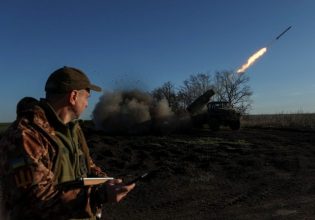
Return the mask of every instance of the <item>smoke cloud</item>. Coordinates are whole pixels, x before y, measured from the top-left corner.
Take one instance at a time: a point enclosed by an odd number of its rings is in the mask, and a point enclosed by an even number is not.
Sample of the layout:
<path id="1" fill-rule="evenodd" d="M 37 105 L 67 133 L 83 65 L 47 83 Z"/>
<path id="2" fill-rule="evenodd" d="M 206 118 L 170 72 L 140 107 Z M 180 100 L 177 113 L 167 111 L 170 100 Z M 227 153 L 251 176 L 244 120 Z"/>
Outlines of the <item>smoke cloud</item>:
<path id="1" fill-rule="evenodd" d="M 171 128 L 174 124 L 175 116 L 168 104 L 167 100 L 164 99 L 158 102 L 154 100 L 150 94 L 139 90 L 133 89 L 135 90 L 123 91 L 105 92 L 97 104 L 93 112 L 93 120 L 97 128 L 110 133 L 129 134 L 137 134 L 148 133 L 153 131 L 160 130 L 164 127 Z"/>

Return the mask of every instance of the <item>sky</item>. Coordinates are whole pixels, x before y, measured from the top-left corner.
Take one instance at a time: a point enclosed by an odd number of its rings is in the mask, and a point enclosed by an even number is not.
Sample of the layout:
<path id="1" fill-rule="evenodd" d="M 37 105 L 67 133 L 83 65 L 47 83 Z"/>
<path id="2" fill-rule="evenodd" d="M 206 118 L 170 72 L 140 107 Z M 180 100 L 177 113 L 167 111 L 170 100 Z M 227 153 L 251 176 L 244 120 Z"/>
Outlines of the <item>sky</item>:
<path id="1" fill-rule="evenodd" d="M 253 92 L 252 114 L 293 113 L 315 113 L 315 1 L 311 0 L 142 0 L 27 0 L 13 0 L 11 1 L 0 1 L 0 104 L 0 122 L 9 122 L 14 120 L 16 103 L 24 96 L 39 98 L 44 97 L 44 85 L 49 75 L 55 70 L 63 66 L 77 67 L 85 72 L 93 83 L 108 91 L 123 87 L 138 87 L 149 92 L 170 80 L 178 89 L 185 80 L 197 73 L 213 73 L 217 71 L 234 70 L 241 66 L 249 56 L 261 48 L 268 46 L 268 52 L 244 73 L 250 77 L 249 85 Z M 102 93 L 93 92 L 90 101 L 90 105 L 82 117 L 88 120 Z M 269 45 L 279 34 L 289 26 L 293 27 L 278 40 Z"/>

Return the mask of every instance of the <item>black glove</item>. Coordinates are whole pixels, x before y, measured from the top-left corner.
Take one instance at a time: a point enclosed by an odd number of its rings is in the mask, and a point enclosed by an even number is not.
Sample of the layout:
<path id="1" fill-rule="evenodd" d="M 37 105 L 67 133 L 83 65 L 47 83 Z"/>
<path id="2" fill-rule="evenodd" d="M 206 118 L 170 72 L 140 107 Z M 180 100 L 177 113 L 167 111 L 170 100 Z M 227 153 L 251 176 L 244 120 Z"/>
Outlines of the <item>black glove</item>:
<path id="1" fill-rule="evenodd" d="M 106 185 L 102 184 L 103 185 L 98 185 L 93 187 L 92 190 L 91 195 L 91 199 L 95 204 L 95 205 L 99 207 L 103 204 L 107 202 L 107 192 Z"/>

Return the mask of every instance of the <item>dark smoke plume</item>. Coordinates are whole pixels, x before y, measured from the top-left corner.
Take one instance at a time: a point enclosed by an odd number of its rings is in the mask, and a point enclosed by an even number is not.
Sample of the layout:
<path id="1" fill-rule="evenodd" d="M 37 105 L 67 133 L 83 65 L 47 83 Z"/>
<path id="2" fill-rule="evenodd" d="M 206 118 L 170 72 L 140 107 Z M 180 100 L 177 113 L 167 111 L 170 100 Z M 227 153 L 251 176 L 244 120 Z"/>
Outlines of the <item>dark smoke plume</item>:
<path id="1" fill-rule="evenodd" d="M 174 130 L 177 125 L 177 120 L 174 114 L 169 107 L 167 100 L 162 100 L 158 102 L 155 101 L 150 94 L 137 90 L 131 90 L 127 91 L 105 92 L 103 96 L 102 95 L 93 112 L 93 120 L 98 129 L 101 129 L 109 133 L 126 134 L 140 134 L 154 132 L 169 131 Z"/>

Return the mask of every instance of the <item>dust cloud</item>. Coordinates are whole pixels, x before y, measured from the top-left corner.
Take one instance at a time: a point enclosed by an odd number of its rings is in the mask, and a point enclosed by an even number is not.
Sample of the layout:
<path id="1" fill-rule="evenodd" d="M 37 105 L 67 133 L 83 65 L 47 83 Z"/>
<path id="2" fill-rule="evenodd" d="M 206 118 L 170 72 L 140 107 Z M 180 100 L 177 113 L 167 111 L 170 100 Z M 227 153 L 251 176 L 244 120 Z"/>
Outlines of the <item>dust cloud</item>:
<path id="1" fill-rule="evenodd" d="M 92 114 L 93 120 L 97 128 L 105 131 L 109 133 L 128 134 L 139 134 L 155 132 L 168 132 L 174 130 L 178 125 L 178 120 L 177 118 L 170 108 L 166 99 L 162 99 L 161 101 L 155 101 L 149 93 L 134 89 L 134 90 L 123 91 L 105 92 L 100 98 Z"/>

